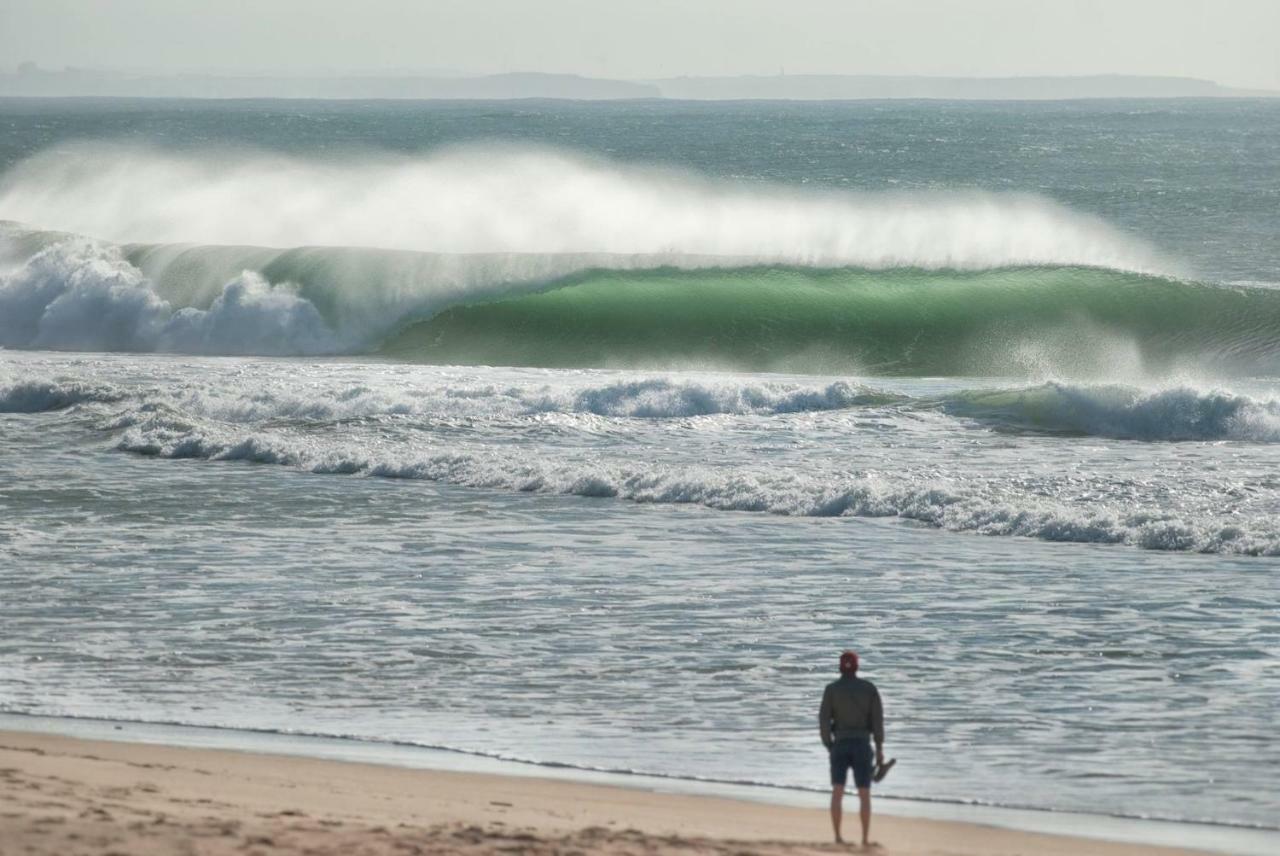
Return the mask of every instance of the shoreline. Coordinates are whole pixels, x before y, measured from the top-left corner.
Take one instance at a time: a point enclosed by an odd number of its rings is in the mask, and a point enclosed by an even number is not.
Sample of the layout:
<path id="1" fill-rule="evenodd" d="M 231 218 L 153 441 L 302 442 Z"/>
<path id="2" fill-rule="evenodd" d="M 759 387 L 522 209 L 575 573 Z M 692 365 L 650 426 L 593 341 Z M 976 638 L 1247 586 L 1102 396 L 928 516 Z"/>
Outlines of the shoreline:
<path id="1" fill-rule="evenodd" d="M 296 767 L 320 771 L 319 779 L 365 777 L 372 792 L 393 782 L 412 781 L 411 791 L 508 791 L 532 813 L 520 814 L 522 829 L 547 841 L 570 836 L 556 845 L 605 852 L 622 842 L 576 839 L 588 829 L 597 839 L 637 811 L 633 825 L 642 836 L 683 836 L 688 841 L 675 847 L 717 847 L 737 840 L 770 841 L 783 852 L 809 852 L 797 848 L 830 847 L 825 793 L 760 785 L 732 784 L 544 766 L 446 750 L 351 740 L 213 728 L 0 713 L 0 769 L 12 770 L 24 752 L 58 760 L 63 779 L 112 780 L 106 787 L 119 791 L 121 771 L 106 775 L 103 764 L 150 765 L 158 758 L 169 768 L 189 770 L 199 766 L 222 766 L 258 783 L 261 772 Z M 1280 832 L 1255 828 L 879 797 L 872 835 L 894 853 L 932 852 L 932 841 L 944 842 L 951 853 L 1078 852 L 1129 854 L 1207 852 L 1250 854 L 1275 853 Z M 484 836 L 459 850 L 449 838 L 459 824 L 473 826 L 487 819 L 487 807 L 477 797 L 451 809 L 405 816 L 450 828 L 428 830 L 435 852 L 480 852 L 506 845 Z M 324 794 L 309 793 L 306 778 L 274 785 L 306 804 L 300 810 L 308 816 L 326 813 Z M 603 803 L 613 806 L 614 815 L 605 819 L 586 812 L 577 824 L 566 822 L 565 805 Z M 226 798 L 219 788 L 205 783 L 204 801 Z M 240 806 L 229 818 L 243 824 L 246 807 Z M 846 833 L 858 825 L 846 808 Z M 394 818 L 378 816 L 365 825 L 385 824 Z M 200 783 L 180 782 L 177 790 L 197 788 Z M 0 832 L 17 820 L 0 818 Z M 721 816 L 740 817 L 726 827 Z M 17 770 L 38 774 L 20 762 Z M 393 787 L 391 799 L 405 793 Z M 958 850 L 955 841 L 972 842 Z M 157 785 L 164 796 L 172 789 Z"/>

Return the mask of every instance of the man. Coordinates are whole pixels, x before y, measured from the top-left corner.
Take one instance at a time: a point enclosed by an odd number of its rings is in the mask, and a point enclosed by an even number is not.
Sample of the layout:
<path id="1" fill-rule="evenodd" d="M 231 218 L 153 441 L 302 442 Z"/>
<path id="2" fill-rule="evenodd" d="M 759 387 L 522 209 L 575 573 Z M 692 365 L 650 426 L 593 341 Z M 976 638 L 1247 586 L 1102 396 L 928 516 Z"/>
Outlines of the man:
<path id="1" fill-rule="evenodd" d="M 832 789 L 830 811 L 836 843 L 844 843 L 841 835 L 842 803 L 848 772 L 851 767 L 859 799 L 863 847 L 868 847 L 871 812 L 870 786 L 873 778 L 871 740 L 875 740 L 875 780 L 880 780 L 893 764 L 885 764 L 883 753 L 884 736 L 882 703 L 877 688 L 870 682 L 856 677 L 860 659 L 855 652 L 847 651 L 840 656 L 839 667 L 842 677 L 826 686 L 819 711 L 819 725 L 822 742 L 829 752 Z"/>

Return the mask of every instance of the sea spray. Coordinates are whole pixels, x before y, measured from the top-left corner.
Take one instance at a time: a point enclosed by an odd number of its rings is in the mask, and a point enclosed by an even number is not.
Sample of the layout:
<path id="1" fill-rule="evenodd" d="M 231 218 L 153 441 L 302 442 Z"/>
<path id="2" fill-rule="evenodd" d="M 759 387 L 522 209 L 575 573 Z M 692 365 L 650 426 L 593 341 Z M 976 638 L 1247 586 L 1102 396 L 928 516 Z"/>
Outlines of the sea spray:
<path id="1" fill-rule="evenodd" d="M 855 193 L 733 183 L 549 150 L 471 146 L 413 157 L 366 153 L 327 160 L 242 151 L 191 153 L 85 142 L 34 155 L 0 178 L 0 215 L 24 222 L 0 224 L 0 347 L 270 355 L 372 354 L 410 362 L 555 367 L 724 369 L 822 374 L 1130 378 L 1187 373 L 1226 377 L 1280 371 L 1280 290 L 1221 286 L 1171 276 L 1177 269 L 1140 241 L 1098 219 L 1035 196 L 967 192 Z"/>
<path id="2" fill-rule="evenodd" d="M 46 150 L 13 167 L 0 180 L 0 218 L 122 242 L 314 247 L 370 247 L 434 253 L 605 254 L 721 257 L 743 263 L 882 269 L 905 267 L 969 269 L 1035 265 L 1085 265 L 1166 274 L 1172 269 L 1152 248 L 1102 221 L 1034 195 L 975 192 L 854 193 L 732 183 L 675 170 L 623 164 L 556 150 L 473 145 L 412 157 L 373 152 L 325 160 L 246 151 L 176 152 L 121 144 L 78 143 Z"/>
<path id="3" fill-rule="evenodd" d="M 968 192 L 856 193 L 740 184 L 543 149 L 469 146 L 413 157 L 366 153 L 325 160 L 255 152 L 183 152 L 86 142 L 43 152 L 12 168 L 0 182 L 0 216 L 24 221 L 0 229 L 9 270 L 0 283 L 7 319 L 0 326 L 0 346 L 279 355 L 378 353 L 413 362 L 563 366 L 722 368 L 812 373 L 1106 376 L 1120 363 L 1133 376 L 1197 369 L 1224 374 L 1266 373 L 1278 363 L 1279 294 L 1264 288 L 1225 288 L 1168 277 L 1176 269 L 1144 243 L 1092 217 L 1035 196 Z M 102 244 L 32 226 L 137 243 Z"/>

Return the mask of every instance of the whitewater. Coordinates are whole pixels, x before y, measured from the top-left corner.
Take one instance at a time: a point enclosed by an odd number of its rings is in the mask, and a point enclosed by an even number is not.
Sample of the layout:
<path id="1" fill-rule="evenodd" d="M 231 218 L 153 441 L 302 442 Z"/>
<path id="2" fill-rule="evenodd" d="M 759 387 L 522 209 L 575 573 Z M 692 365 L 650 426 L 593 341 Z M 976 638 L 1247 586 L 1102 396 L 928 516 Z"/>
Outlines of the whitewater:
<path id="1" fill-rule="evenodd" d="M 830 651 L 856 647 L 886 694 L 891 742 L 902 761 L 887 795 L 1272 827 L 1279 805 L 1270 786 L 1280 643 L 1280 222 L 1280 111 L 1266 102 L 1161 105 L 645 105 L 157 104 L 0 101 L 12 137 L 0 145 L 0 688 L 0 712 L 176 723 L 421 744 L 538 763 L 820 788 L 823 762 L 811 726 Z"/>

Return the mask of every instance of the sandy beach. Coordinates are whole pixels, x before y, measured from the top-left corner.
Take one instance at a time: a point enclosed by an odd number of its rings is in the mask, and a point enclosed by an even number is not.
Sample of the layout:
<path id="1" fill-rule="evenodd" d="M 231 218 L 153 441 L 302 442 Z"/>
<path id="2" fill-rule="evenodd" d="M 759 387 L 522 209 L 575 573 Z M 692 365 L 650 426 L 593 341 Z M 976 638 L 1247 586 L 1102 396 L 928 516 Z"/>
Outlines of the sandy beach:
<path id="1" fill-rule="evenodd" d="M 0 744 L 0 855 L 157 854 L 422 854 L 426 853 L 793 854 L 842 852 L 848 849 L 827 842 L 827 819 L 824 811 L 545 779 L 402 768 L 284 756 L 82 739 L 2 730 Z M 1104 854 L 1130 856 L 1199 852 L 1021 832 L 972 824 L 877 815 L 873 831 L 885 854 Z"/>

